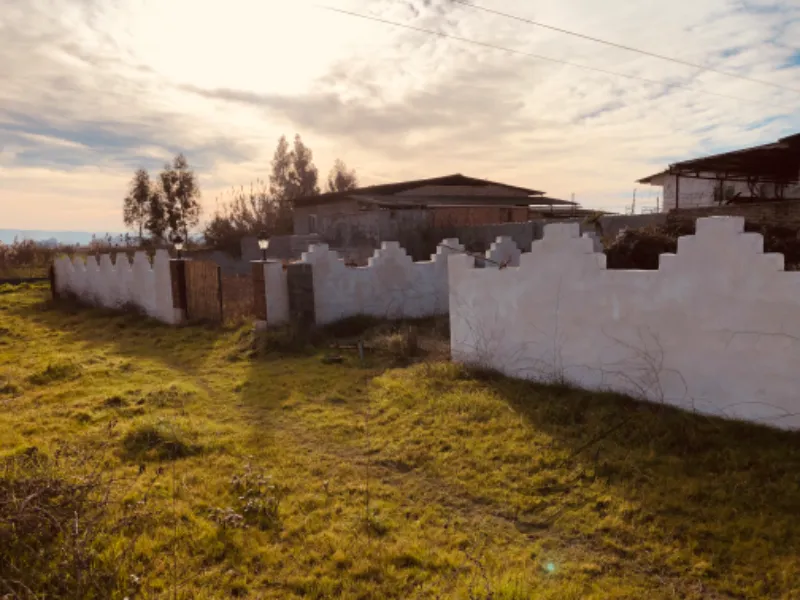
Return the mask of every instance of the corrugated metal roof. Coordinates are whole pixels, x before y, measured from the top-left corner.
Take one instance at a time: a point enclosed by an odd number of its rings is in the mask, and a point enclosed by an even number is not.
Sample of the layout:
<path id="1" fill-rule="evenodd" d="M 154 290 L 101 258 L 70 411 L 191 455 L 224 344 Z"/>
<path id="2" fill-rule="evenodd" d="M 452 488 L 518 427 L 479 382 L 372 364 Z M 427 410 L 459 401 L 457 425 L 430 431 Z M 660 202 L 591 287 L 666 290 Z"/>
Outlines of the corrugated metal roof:
<path id="1" fill-rule="evenodd" d="M 490 186 L 499 186 L 515 192 L 523 192 L 531 196 L 541 196 L 543 192 L 535 190 L 472 177 L 468 177 L 461 174 L 455 174 L 441 177 L 370 186 L 343 192 L 336 192 L 298 198 L 294 201 L 295 206 L 312 206 L 341 200 L 345 198 L 365 195 L 386 197 L 406 192 L 424 186 L 467 186 L 471 187 Z"/>
<path id="2" fill-rule="evenodd" d="M 787 184 L 800 182 L 800 133 L 782 138 L 775 142 L 683 161 L 672 164 L 666 171 L 638 180 L 639 183 L 653 183 L 659 176 L 676 175 L 706 179 L 724 179 L 730 181 L 745 181 L 749 180 Z"/>

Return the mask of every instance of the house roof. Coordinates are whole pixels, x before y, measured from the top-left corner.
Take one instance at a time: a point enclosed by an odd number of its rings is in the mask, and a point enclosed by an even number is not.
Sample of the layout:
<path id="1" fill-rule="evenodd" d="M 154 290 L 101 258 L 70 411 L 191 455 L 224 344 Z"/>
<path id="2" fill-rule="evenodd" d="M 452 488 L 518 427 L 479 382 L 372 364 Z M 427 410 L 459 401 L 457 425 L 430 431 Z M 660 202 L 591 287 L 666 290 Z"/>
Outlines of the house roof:
<path id="1" fill-rule="evenodd" d="M 639 180 L 638 183 L 654 183 L 657 178 L 667 175 L 677 175 L 705 179 L 724 179 L 730 181 L 740 181 L 755 180 L 760 182 L 793 183 L 800 181 L 800 133 L 780 139 L 776 142 L 674 163 L 666 170 Z"/>
<path id="2" fill-rule="evenodd" d="M 363 205 L 372 205 L 382 208 L 398 209 L 430 207 L 464 207 L 469 206 L 476 207 L 480 206 L 509 207 L 528 207 L 534 204 L 543 208 L 555 206 L 570 207 L 576 206 L 578 203 L 539 196 L 497 196 L 493 195 L 459 196 L 388 196 L 353 195 L 349 197 Z"/>
<path id="3" fill-rule="evenodd" d="M 360 196 L 381 196 L 384 201 L 386 196 L 393 196 L 425 186 L 448 186 L 471 187 L 475 188 L 491 186 L 501 187 L 516 193 L 502 198 L 508 200 L 515 196 L 518 199 L 522 197 L 520 193 L 530 196 L 541 196 L 544 192 L 535 190 L 467 176 L 460 174 L 448 175 L 448 176 L 369 186 L 342 192 L 336 192 L 298 198 L 295 201 L 295 206 L 311 206 L 333 202 L 352 197 L 356 198 Z M 407 202 L 415 196 L 406 194 L 401 201 Z M 483 195 L 481 200 L 486 201 L 487 196 Z"/>

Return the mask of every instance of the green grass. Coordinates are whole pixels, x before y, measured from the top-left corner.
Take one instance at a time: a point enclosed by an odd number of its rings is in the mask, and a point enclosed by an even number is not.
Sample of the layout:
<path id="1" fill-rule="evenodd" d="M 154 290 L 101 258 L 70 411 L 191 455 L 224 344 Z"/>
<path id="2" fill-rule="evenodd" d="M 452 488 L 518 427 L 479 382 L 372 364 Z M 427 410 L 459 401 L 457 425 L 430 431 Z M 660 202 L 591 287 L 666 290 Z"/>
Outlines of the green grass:
<path id="1" fill-rule="evenodd" d="M 103 471 L 127 483 L 107 517 L 117 522 L 136 506 L 148 517 L 116 530 L 110 527 L 99 540 L 98 556 L 117 566 L 105 597 L 250 598 L 459 598 L 484 600 L 542 598 L 800 598 L 800 435 L 702 417 L 610 395 L 586 393 L 563 386 L 540 386 L 467 370 L 446 362 L 420 362 L 400 369 L 391 349 L 403 342 L 387 332 L 362 363 L 350 345 L 333 351 L 324 338 L 314 347 L 298 345 L 275 334 L 256 340 L 248 329 L 169 328 L 138 317 L 47 303 L 44 287 L 27 286 L 0 295 L 0 459 L 11 462 L 21 456 L 58 456 L 64 444 L 90 452 Z M 322 360 L 335 352 L 342 362 Z"/>

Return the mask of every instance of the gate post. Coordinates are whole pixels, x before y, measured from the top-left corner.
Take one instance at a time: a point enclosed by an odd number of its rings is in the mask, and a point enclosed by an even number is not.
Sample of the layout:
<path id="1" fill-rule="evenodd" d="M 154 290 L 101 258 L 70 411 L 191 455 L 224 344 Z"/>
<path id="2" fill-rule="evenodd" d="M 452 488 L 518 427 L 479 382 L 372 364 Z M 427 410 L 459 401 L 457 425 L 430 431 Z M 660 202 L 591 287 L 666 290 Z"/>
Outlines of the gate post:
<path id="1" fill-rule="evenodd" d="M 255 328 L 258 332 L 267 328 L 268 319 L 266 289 L 266 279 L 265 272 L 267 261 L 251 261 L 253 289 L 253 301 L 255 321 Z"/>
<path id="2" fill-rule="evenodd" d="M 49 278 L 52 297 L 53 300 L 59 300 L 59 295 L 57 287 L 56 273 L 55 269 L 55 265 L 54 263 L 49 266 L 48 272 L 48 276 Z"/>
<path id="3" fill-rule="evenodd" d="M 175 323 L 179 324 L 184 322 L 188 319 L 187 308 L 186 265 L 185 259 L 170 259 L 170 273 L 172 292 L 173 307 L 175 314 Z"/>
<path id="4" fill-rule="evenodd" d="M 223 286 L 222 269 L 218 264 L 216 268 L 217 282 L 217 297 L 219 309 L 219 320 L 220 324 L 224 324 L 225 320 L 224 310 L 223 291 Z"/>

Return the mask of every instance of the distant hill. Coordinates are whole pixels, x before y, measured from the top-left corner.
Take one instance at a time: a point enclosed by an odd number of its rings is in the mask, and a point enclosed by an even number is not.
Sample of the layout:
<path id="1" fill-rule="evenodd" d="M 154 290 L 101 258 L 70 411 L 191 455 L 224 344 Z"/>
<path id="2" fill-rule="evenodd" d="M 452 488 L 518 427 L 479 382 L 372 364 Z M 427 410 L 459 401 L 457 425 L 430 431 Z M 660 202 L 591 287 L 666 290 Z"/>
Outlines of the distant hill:
<path id="1" fill-rule="evenodd" d="M 88 244 L 94 235 L 98 238 L 104 237 L 107 232 L 86 232 L 64 231 L 26 230 L 4 229 L 0 229 L 0 242 L 7 244 L 13 243 L 15 238 L 19 240 L 28 239 L 39 242 L 48 242 L 49 245 L 55 240 L 60 244 Z M 114 233 L 110 234 L 115 237 L 120 234 Z"/>

